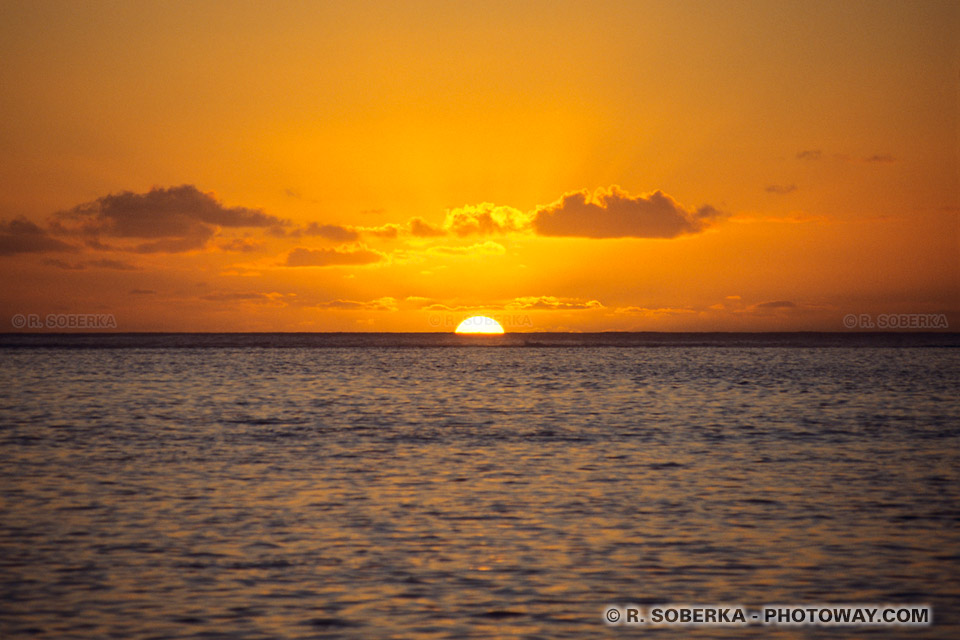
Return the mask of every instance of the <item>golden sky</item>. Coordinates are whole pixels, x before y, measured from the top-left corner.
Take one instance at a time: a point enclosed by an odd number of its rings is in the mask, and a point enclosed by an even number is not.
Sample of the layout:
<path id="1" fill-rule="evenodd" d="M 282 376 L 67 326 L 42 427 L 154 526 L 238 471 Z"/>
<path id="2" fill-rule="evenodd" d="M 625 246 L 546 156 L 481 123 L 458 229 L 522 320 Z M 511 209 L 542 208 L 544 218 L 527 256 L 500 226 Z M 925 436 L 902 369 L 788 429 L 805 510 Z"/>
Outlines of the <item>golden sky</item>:
<path id="1" fill-rule="evenodd" d="M 508 331 L 703 330 L 842 330 L 845 314 L 942 313 L 960 327 L 960 3 L 919 1 L 473 2 L 97 2 L 0 0 L 0 319 L 8 332 L 14 314 L 111 313 L 122 331 L 443 331 L 476 312 L 496 316 Z"/>

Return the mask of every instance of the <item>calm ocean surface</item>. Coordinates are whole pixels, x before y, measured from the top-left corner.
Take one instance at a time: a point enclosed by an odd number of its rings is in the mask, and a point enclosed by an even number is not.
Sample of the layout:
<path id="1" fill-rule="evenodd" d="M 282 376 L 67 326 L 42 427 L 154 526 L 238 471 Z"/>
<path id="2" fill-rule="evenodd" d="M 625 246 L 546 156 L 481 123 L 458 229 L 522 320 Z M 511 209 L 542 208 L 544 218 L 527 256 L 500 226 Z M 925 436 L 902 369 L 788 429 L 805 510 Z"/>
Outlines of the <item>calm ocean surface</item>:
<path id="1" fill-rule="evenodd" d="M 589 637 L 960 638 L 960 339 L 959 335 L 664 334 L 530 335 L 472 339 L 438 335 L 0 336 L 0 638 L 584 638 Z M 633 628 L 604 626 L 605 605 L 627 603 L 783 604 L 912 603 L 932 605 L 935 624 L 924 628 Z"/>

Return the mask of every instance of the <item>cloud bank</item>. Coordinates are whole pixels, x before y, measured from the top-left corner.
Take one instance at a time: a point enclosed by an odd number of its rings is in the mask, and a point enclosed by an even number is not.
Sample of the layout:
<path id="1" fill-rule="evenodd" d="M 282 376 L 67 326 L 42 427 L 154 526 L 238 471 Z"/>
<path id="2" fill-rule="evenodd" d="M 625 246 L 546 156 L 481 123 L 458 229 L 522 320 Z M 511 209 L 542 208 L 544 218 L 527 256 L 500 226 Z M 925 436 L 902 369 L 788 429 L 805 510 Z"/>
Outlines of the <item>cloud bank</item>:
<path id="1" fill-rule="evenodd" d="M 410 234 L 416 237 L 436 237 L 451 234 L 459 237 L 529 233 L 547 237 L 574 237 L 598 239 L 611 238 L 673 238 L 681 235 L 701 232 L 726 214 L 708 204 L 692 211 L 684 207 L 671 197 L 659 190 L 648 195 L 632 196 L 614 184 L 607 189 L 598 189 L 592 194 L 586 190 L 567 193 L 552 204 L 538 207 L 526 213 L 512 207 L 485 203 L 465 206 L 449 210 L 442 226 L 434 226 L 420 218 L 412 218 L 408 224 Z"/>
<path id="2" fill-rule="evenodd" d="M 609 238 L 673 238 L 681 235 L 701 232 L 724 214 L 712 206 L 706 205 L 695 210 L 685 209 L 669 196 L 659 190 L 647 196 L 631 196 L 617 186 L 612 186 L 608 189 L 599 189 L 591 196 L 586 190 L 566 194 L 555 203 L 535 210 L 531 226 L 538 235 L 558 237 Z"/>
<path id="3" fill-rule="evenodd" d="M 123 245 L 123 249 L 139 253 L 174 253 L 202 249 L 217 232 L 218 228 L 279 228 L 285 226 L 287 222 L 256 209 L 241 207 L 226 207 L 211 194 L 200 192 L 193 184 L 167 188 L 155 188 L 146 193 L 139 194 L 128 191 L 103 197 L 54 215 L 51 229 L 59 234 L 85 236 L 88 245 L 97 248 L 107 248 L 102 239 L 135 241 L 134 245 Z"/>

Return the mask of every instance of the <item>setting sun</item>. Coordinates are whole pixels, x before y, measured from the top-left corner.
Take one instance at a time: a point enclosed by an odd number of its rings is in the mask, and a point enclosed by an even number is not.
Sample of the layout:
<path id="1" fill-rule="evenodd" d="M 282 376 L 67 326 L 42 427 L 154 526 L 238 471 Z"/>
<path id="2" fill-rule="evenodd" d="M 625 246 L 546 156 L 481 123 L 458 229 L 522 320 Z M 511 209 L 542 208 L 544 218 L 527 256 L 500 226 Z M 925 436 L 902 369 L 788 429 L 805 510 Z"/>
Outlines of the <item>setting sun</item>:
<path id="1" fill-rule="evenodd" d="M 462 321 L 454 332 L 458 334 L 485 334 L 500 335 L 504 334 L 503 328 L 495 319 L 484 316 L 472 316 Z"/>

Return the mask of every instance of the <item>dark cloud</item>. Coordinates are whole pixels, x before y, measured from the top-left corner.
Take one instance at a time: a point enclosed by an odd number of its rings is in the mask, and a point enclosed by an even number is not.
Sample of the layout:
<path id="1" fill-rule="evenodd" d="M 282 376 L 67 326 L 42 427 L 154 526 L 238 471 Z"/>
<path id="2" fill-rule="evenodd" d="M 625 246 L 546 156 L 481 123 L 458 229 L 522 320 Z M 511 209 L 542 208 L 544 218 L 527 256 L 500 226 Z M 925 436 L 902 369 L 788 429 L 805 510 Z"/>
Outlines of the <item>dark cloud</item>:
<path id="1" fill-rule="evenodd" d="M 658 190 L 648 196 L 631 196 L 614 185 L 610 189 L 600 189 L 591 196 L 586 190 L 565 194 L 559 201 L 535 211 L 532 226 L 538 235 L 596 238 L 672 238 L 680 235 L 700 232 L 724 214 L 708 204 L 694 211 L 687 211 L 669 196 Z"/>
<path id="2" fill-rule="evenodd" d="M 766 192 L 781 195 L 789 194 L 797 190 L 798 188 L 795 184 L 783 185 L 775 185 L 768 185 L 765 189 Z"/>
<path id="3" fill-rule="evenodd" d="M 201 192 L 192 184 L 169 188 L 155 188 L 146 193 L 123 192 L 106 196 L 54 215 L 52 230 L 62 233 L 83 235 L 98 243 L 102 237 L 144 241 L 124 248 L 141 253 L 167 252 L 171 253 L 202 249 L 216 233 L 218 227 L 235 228 L 260 228 L 277 229 L 286 226 L 287 222 L 258 210 L 241 207 L 226 207 L 211 194 Z"/>
<path id="4" fill-rule="evenodd" d="M 0 256 L 24 253 L 36 253 L 57 251 L 64 252 L 77 252 L 77 247 L 66 243 L 51 236 L 49 232 L 24 218 L 18 218 L 8 221 L 0 221 Z"/>
<path id="5" fill-rule="evenodd" d="M 754 308 L 770 310 L 775 309 L 796 308 L 797 304 L 791 301 L 783 300 L 773 301 L 756 304 Z"/>
<path id="6" fill-rule="evenodd" d="M 872 163 L 893 163 L 897 161 L 892 155 L 888 154 L 876 154 L 869 157 L 865 158 L 865 162 Z"/>
<path id="7" fill-rule="evenodd" d="M 363 265 L 376 263 L 382 260 L 382 254 L 362 247 L 353 249 L 310 249 L 299 247 L 292 250 L 288 255 L 284 265 L 290 267 L 317 267 L 351 265 Z"/>
<path id="8" fill-rule="evenodd" d="M 356 241 L 359 237 L 359 232 L 344 226 L 327 224 L 320 225 L 312 221 L 308 226 L 304 228 L 303 234 L 309 236 L 317 236 L 339 242 L 349 242 Z"/>
<path id="9" fill-rule="evenodd" d="M 424 238 L 446 236 L 446 231 L 439 227 L 432 225 L 421 218 L 416 217 L 409 220 L 409 228 L 412 236 Z"/>
<path id="10" fill-rule="evenodd" d="M 807 160 L 819 160 L 822 156 L 822 151 L 818 149 L 813 150 L 805 150 L 799 151 L 796 155 L 796 159 Z"/>

